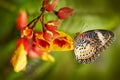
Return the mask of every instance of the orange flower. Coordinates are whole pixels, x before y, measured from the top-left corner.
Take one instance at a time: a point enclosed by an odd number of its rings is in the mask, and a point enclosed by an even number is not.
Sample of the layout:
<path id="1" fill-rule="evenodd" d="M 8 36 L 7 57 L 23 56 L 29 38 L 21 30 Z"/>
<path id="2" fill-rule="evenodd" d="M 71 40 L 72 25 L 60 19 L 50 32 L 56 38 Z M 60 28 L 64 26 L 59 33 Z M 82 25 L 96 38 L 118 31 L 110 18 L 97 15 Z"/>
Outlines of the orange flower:
<path id="1" fill-rule="evenodd" d="M 43 0 L 42 6 L 45 7 L 49 4 L 51 0 Z"/>
<path id="2" fill-rule="evenodd" d="M 48 22 L 47 23 L 45 26 L 47 30 L 54 31 L 59 30 L 57 29 L 59 24 L 60 24 L 60 20 L 52 20 Z"/>
<path id="3" fill-rule="evenodd" d="M 34 44 L 30 43 L 30 41 L 26 38 L 19 38 L 16 43 L 16 48 L 13 55 L 12 54 L 11 63 L 13 67 L 15 72 L 19 72 L 25 70 L 27 63 L 27 56 L 31 58 L 39 58 L 43 60 L 48 61 L 54 62 L 56 60 L 48 53 L 51 51 L 46 50 L 42 50 L 44 49 L 37 47 L 39 46 L 31 46 Z M 43 44 L 44 46 L 44 43 Z"/>
<path id="4" fill-rule="evenodd" d="M 33 58 L 39 58 L 43 60 L 48 61 L 54 62 L 55 60 L 49 53 L 49 51 L 41 50 L 39 47 L 35 46 L 31 48 L 28 53 L 28 57 Z"/>
<path id="5" fill-rule="evenodd" d="M 53 33 L 51 31 L 47 30 L 43 33 L 44 40 L 45 39 L 47 41 L 52 41 L 53 37 Z"/>
<path id="6" fill-rule="evenodd" d="M 51 39 L 53 40 L 51 41 L 50 42 L 45 40 L 43 37 L 43 33 L 41 32 L 35 34 L 34 40 L 34 44 L 40 48 L 41 49 L 49 51 L 62 51 L 73 50 L 73 39 L 68 35 L 63 32 L 57 31 L 59 34 L 59 36 L 55 38 Z"/>
<path id="7" fill-rule="evenodd" d="M 43 60 L 48 61 L 54 62 L 55 60 L 50 54 L 51 51 L 64 51 L 73 50 L 73 39 L 68 35 L 63 32 L 59 31 L 58 32 L 58 27 L 60 23 L 61 20 L 64 19 L 68 18 L 69 16 L 73 14 L 73 9 L 66 7 L 61 8 L 57 11 L 56 12 L 55 8 L 57 5 L 59 0 L 43 0 L 41 11 L 42 11 L 40 15 L 34 19 L 28 24 L 27 23 L 27 15 L 26 11 L 20 11 L 18 15 L 16 23 L 18 25 L 16 26 L 19 31 L 21 31 L 21 38 L 18 39 L 16 44 L 16 48 L 14 53 L 11 59 L 11 63 L 14 69 L 14 71 L 18 72 L 21 71 L 25 70 L 27 63 L 27 57 L 32 58 L 39 58 Z M 46 11 L 49 12 L 53 11 L 52 12 L 58 17 L 58 20 L 51 20 L 46 23 L 44 23 L 44 15 Z M 36 25 L 39 21 L 39 19 L 42 25 L 42 31 L 40 32 L 35 32 L 34 28 L 35 30 Z"/>
<path id="8" fill-rule="evenodd" d="M 62 7 L 64 8 L 60 8 L 56 14 L 57 15 L 59 19 L 66 19 L 67 18 L 74 13 L 73 10 L 73 9 L 66 7 Z"/>
<path id="9" fill-rule="evenodd" d="M 60 35 L 60 36 L 52 40 L 54 41 L 51 43 L 52 47 L 52 49 L 50 50 L 55 51 L 64 51 L 73 50 L 73 39 L 68 35 L 63 32 L 58 31 L 58 32 Z"/>
<path id="10" fill-rule="evenodd" d="M 37 46 L 42 50 L 49 51 L 51 51 L 51 44 L 50 46 L 51 43 L 45 40 L 43 36 L 43 32 L 36 32 L 38 33 L 34 33 L 34 37 L 33 44 Z"/>
<path id="11" fill-rule="evenodd" d="M 17 29 L 19 29 L 19 30 L 25 27 L 26 27 L 27 23 L 28 25 L 27 16 L 27 12 L 23 10 L 20 10 L 17 17 L 16 24 Z"/>
<path id="12" fill-rule="evenodd" d="M 57 5 L 59 1 L 60 0 L 54 0 L 50 5 L 50 3 L 45 7 L 46 11 L 51 12 L 49 11 L 54 11 L 54 9 Z"/>
<path id="13" fill-rule="evenodd" d="M 11 60 L 11 63 L 14 69 L 14 71 L 18 72 L 21 71 L 25 70 L 27 62 L 27 54 L 28 46 L 25 46 L 29 44 L 27 39 L 23 38 L 19 38 L 21 39 L 18 39 L 15 52 L 14 53 Z"/>
<path id="14" fill-rule="evenodd" d="M 33 36 L 33 30 L 32 29 L 28 27 L 23 27 L 25 28 L 21 29 L 21 37 L 32 38 Z"/>

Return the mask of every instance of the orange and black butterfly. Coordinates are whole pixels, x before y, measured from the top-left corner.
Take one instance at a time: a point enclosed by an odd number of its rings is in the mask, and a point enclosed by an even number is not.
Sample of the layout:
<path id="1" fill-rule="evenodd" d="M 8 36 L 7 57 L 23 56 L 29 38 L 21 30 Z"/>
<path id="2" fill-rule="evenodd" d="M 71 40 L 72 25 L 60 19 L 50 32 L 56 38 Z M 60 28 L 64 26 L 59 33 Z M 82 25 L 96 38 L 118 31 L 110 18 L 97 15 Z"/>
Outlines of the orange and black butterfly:
<path id="1" fill-rule="evenodd" d="M 78 33 L 74 39 L 74 53 L 76 57 L 76 60 L 81 63 L 85 64 L 90 63 L 98 58 L 101 53 L 105 48 L 109 46 L 109 43 L 110 45 L 112 41 L 113 43 L 114 37 L 114 33 L 112 31 L 97 29 L 99 30 L 91 30 L 81 33 L 83 34 Z"/>

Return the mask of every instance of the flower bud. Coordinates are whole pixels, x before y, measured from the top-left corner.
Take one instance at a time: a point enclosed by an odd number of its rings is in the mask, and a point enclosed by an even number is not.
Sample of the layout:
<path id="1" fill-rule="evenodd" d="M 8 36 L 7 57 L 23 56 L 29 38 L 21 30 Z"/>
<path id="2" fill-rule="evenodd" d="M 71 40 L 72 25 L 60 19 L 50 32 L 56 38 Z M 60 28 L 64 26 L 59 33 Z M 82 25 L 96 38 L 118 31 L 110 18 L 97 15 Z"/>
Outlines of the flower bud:
<path id="1" fill-rule="evenodd" d="M 27 27 L 26 27 L 22 29 L 21 32 L 21 37 L 23 37 L 32 38 L 33 36 L 33 30 L 31 28 Z"/>
<path id="2" fill-rule="evenodd" d="M 51 12 L 49 11 L 54 11 L 54 9 L 57 5 L 59 0 L 54 0 L 54 2 L 50 4 L 49 3 L 47 7 L 46 5 L 46 9 L 45 7 L 46 11 Z"/>
<path id="3" fill-rule="evenodd" d="M 20 11 L 19 11 L 16 21 L 16 26 L 18 30 L 22 29 L 22 28 L 26 27 L 27 23 L 28 23 L 27 18 L 27 12 L 23 10 L 22 10 Z"/>
<path id="4" fill-rule="evenodd" d="M 65 19 L 69 17 L 69 16 L 73 14 L 73 9 L 66 7 L 59 9 L 59 11 L 55 14 L 57 15 L 59 19 Z"/>
<path id="5" fill-rule="evenodd" d="M 58 21 L 52 20 L 53 21 L 49 21 L 46 25 L 46 29 L 52 31 L 56 31 L 58 26 L 60 23 L 59 19 Z"/>
<path id="6" fill-rule="evenodd" d="M 45 7 L 49 4 L 51 0 L 44 0 L 42 4 L 43 7 Z"/>

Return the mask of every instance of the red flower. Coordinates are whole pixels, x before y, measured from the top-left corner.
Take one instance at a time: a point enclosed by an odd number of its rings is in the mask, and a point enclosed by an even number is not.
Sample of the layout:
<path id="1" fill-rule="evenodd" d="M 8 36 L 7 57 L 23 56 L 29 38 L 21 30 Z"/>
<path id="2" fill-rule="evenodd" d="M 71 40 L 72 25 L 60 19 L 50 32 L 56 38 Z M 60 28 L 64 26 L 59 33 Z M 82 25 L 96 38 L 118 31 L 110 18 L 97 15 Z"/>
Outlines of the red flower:
<path id="1" fill-rule="evenodd" d="M 33 46 L 29 51 L 28 53 L 28 57 L 33 58 L 39 58 L 43 60 L 48 61 L 54 62 L 55 60 L 49 53 L 49 51 L 43 50 L 42 50 L 38 47 L 37 46 Z"/>
<path id="2" fill-rule="evenodd" d="M 73 9 L 66 7 L 59 9 L 59 11 L 55 14 L 57 15 L 59 19 L 65 19 L 69 17 L 69 16 L 73 14 Z"/>
<path id="3" fill-rule="evenodd" d="M 16 24 L 17 29 L 19 29 L 19 30 L 25 27 L 26 27 L 27 23 L 28 25 L 27 16 L 27 12 L 23 10 L 20 10 L 17 17 Z"/>
<path id="4" fill-rule="evenodd" d="M 42 4 L 43 7 L 45 7 L 49 4 L 51 0 L 44 0 Z"/>
<path id="5" fill-rule="evenodd" d="M 59 0 L 54 0 L 54 2 L 50 4 L 49 4 L 45 7 L 46 11 L 51 12 L 49 11 L 54 11 L 54 9 L 57 5 Z"/>
<path id="6" fill-rule="evenodd" d="M 58 27 L 59 23 L 60 25 L 60 20 L 55 20 L 57 21 L 53 20 L 51 21 L 50 21 L 45 25 L 46 29 L 52 31 L 56 31 Z"/>
<path id="7" fill-rule="evenodd" d="M 41 60 L 50 61 L 54 62 L 55 60 L 50 54 L 51 51 L 62 51 L 73 50 L 73 39 L 68 35 L 63 32 L 59 31 L 58 30 L 58 25 L 60 24 L 60 20 L 68 18 L 69 16 L 73 14 L 73 9 L 66 7 L 59 9 L 57 13 L 55 10 L 54 10 L 57 5 L 59 0 L 54 0 L 51 4 L 51 0 L 43 0 L 41 14 L 30 22 L 31 23 L 27 24 L 27 15 L 26 11 L 20 11 L 18 14 L 17 20 L 16 21 L 16 25 L 17 29 L 21 31 L 21 37 L 17 40 L 16 44 L 16 48 L 13 55 L 11 59 L 11 63 L 14 69 L 14 71 L 18 72 L 21 71 L 25 70 L 27 63 L 27 58 L 40 58 Z M 53 20 L 49 21 L 46 23 L 44 23 L 44 15 L 46 11 L 51 12 L 49 11 L 53 11 L 59 19 L 57 20 Z M 40 21 L 42 25 L 42 31 L 35 32 L 34 30 L 36 26 L 36 24 Z"/>
<path id="8" fill-rule="evenodd" d="M 27 54 L 29 47 L 29 41 L 25 38 L 19 38 L 17 41 L 16 45 L 16 49 L 11 59 L 12 66 L 13 66 L 15 71 L 17 72 L 22 71 L 26 68 L 27 60 Z"/>
<path id="9" fill-rule="evenodd" d="M 21 37 L 32 38 L 33 36 L 33 30 L 32 29 L 28 27 L 23 27 L 25 28 L 21 29 Z"/>
<path id="10" fill-rule="evenodd" d="M 48 51 L 63 51 L 72 50 L 73 48 L 73 39 L 68 35 L 64 33 L 63 32 L 57 31 L 59 35 L 58 37 L 52 39 L 50 42 L 44 39 L 43 34 L 42 32 L 36 33 L 35 32 L 34 41 L 34 45 L 38 46 L 40 49 Z"/>
<path id="11" fill-rule="evenodd" d="M 53 33 L 51 31 L 47 30 L 43 33 L 44 40 L 45 39 L 47 41 L 51 41 L 53 38 Z"/>

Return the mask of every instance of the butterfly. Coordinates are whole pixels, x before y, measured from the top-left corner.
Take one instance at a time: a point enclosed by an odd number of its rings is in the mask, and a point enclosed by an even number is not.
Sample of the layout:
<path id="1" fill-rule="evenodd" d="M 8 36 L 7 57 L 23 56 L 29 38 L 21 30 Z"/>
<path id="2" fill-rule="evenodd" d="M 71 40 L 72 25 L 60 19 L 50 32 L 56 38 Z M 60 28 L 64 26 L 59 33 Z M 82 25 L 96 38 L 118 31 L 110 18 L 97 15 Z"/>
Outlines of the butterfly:
<path id="1" fill-rule="evenodd" d="M 103 50 L 107 48 L 114 40 L 114 34 L 113 32 L 108 30 L 97 29 L 95 30 L 91 30 L 81 33 L 83 34 L 77 33 L 74 39 L 74 52 L 76 59 L 79 63 L 87 64 L 92 62 L 98 58 Z"/>

